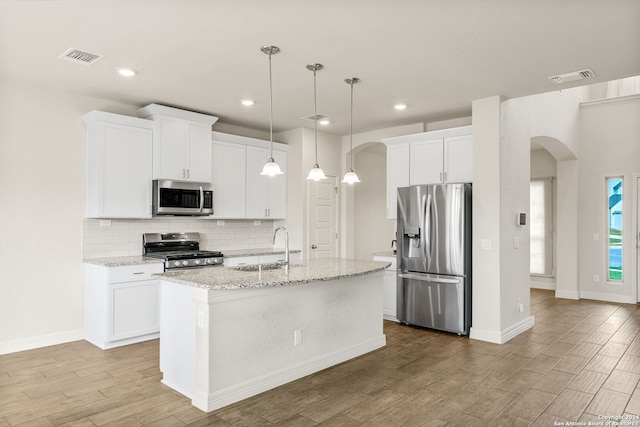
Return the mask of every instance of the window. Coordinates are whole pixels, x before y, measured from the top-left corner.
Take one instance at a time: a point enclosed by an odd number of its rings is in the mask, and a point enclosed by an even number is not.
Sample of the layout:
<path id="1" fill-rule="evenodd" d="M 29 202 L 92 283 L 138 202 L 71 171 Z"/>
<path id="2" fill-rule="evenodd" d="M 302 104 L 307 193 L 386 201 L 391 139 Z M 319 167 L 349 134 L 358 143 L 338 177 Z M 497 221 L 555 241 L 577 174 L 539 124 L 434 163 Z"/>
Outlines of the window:
<path id="1" fill-rule="evenodd" d="M 547 178 L 545 179 L 535 179 L 531 181 L 530 186 L 530 274 L 541 276 L 553 276 L 553 231 L 554 227 L 553 220 L 553 179 Z"/>
<path id="2" fill-rule="evenodd" d="M 617 177 L 615 178 L 607 178 L 607 194 L 608 216 L 608 227 L 607 276 L 609 281 L 623 281 L 622 251 L 623 197 L 623 178 Z"/>

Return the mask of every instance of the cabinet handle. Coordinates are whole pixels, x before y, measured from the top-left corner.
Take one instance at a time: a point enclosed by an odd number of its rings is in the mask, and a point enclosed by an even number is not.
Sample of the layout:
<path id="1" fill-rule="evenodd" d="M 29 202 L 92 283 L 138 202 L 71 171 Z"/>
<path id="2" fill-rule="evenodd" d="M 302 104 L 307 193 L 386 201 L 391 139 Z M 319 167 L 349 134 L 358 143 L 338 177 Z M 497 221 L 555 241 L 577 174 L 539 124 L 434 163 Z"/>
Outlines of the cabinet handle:
<path id="1" fill-rule="evenodd" d="M 182 178 L 186 178 L 186 170 L 184 169 L 182 169 Z"/>
<path id="2" fill-rule="evenodd" d="M 439 175 L 440 177 L 440 181 L 443 181 L 443 174 L 441 171 Z"/>
<path id="3" fill-rule="evenodd" d="M 311 249 L 317 249 L 317 245 L 313 244 L 312 246 L 311 244 Z"/>
<path id="4" fill-rule="evenodd" d="M 143 272 L 135 272 L 131 274 L 135 275 L 141 275 L 145 273 Z"/>
<path id="5" fill-rule="evenodd" d="M 189 178 L 190 176 L 190 170 L 188 169 L 186 169 L 186 178 Z"/>
<path id="6" fill-rule="evenodd" d="M 444 172 L 444 180 L 446 183 L 447 179 L 447 172 Z"/>

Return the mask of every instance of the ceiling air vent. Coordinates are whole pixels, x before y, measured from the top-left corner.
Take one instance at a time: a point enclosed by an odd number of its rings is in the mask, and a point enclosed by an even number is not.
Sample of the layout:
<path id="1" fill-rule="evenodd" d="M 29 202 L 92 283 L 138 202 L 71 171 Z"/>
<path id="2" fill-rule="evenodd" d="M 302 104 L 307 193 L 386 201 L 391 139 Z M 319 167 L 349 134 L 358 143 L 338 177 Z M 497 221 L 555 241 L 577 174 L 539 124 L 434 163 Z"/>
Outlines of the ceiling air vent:
<path id="1" fill-rule="evenodd" d="M 58 58 L 64 60 L 85 65 L 92 65 L 104 57 L 101 55 L 92 53 L 73 48 L 69 48 L 69 49 L 59 56 Z"/>
<path id="2" fill-rule="evenodd" d="M 592 78 L 596 76 L 594 72 L 590 69 L 583 70 L 547 77 L 551 82 L 555 84 L 561 84 L 565 83 L 579 80 Z"/>
<path id="3" fill-rule="evenodd" d="M 329 118 L 329 116 L 321 114 L 311 114 L 309 115 L 300 117 L 300 119 L 312 121 L 317 120 L 317 121 L 328 120 Z"/>

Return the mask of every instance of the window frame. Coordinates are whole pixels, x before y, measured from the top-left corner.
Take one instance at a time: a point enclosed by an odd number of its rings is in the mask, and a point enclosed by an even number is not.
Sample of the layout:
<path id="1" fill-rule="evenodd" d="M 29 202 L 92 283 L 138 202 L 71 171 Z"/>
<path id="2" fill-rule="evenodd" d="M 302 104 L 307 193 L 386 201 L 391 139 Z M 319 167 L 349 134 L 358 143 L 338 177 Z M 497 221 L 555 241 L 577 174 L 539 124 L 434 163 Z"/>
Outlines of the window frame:
<path id="1" fill-rule="evenodd" d="M 605 176 L 605 230 L 606 242 L 604 250 L 605 254 L 605 271 L 606 283 L 615 284 L 623 284 L 625 276 L 624 257 L 624 217 L 625 219 L 624 204 L 625 199 L 624 195 L 625 185 L 624 175 Z M 619 213 L 620 217 L 620 240 L 619 244 L 620 250 L 620 279 L 611 278 L 611 230 L 612 208 L 620 203 L 620 209 Z M 615 203 L 612 207 L 610 204 L 610 199 L 613 194 L 609 194 L 610 180 L 620 180 L 620 200 Z"/>
<path id="2" fill-rule="evenodd" d="M 556 275 L 556 213 L 555 209 L 556 201 L 555 177 L 552 176 L 548 177 L 539 177 L 530 179 L 530 186 L 532 181 L 539 181 L 548 182 L 548 188 L 550 193 L 548 197 L 550 205 L 549 208 L 551 227 L 549 234 L 549 241 L 547 242 L 548 246 L 546 248 L 550 253 L 550 265 L 549 274 L 542 273 L 532 273 L 530 267 L 529 271 L 530 277 L 555 279 Z M 531 222 L 533 218 L 531 210 L 529 213 L 530 218 L 529 225 L 531 228 Z"/>

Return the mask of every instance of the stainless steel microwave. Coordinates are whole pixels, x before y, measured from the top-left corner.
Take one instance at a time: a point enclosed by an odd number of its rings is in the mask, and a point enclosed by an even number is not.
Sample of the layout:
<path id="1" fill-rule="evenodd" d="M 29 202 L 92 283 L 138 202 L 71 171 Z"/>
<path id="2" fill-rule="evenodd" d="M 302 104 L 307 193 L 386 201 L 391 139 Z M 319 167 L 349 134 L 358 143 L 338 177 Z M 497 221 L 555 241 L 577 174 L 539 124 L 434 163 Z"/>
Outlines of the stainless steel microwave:
<path id="1" fill-rule="evenodd" d="M 199 216 L 205 216 L 214 214 L 213 203 L 213 187 L 211 183 L 200 182 L 180 181 L 161 179 L 153 180 L 153 215 Z"/>

